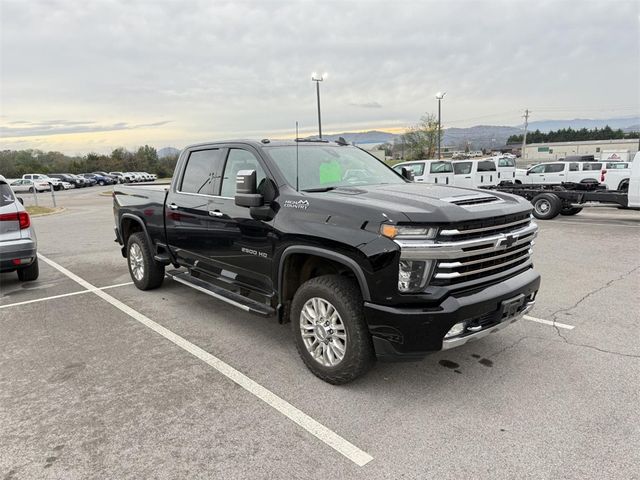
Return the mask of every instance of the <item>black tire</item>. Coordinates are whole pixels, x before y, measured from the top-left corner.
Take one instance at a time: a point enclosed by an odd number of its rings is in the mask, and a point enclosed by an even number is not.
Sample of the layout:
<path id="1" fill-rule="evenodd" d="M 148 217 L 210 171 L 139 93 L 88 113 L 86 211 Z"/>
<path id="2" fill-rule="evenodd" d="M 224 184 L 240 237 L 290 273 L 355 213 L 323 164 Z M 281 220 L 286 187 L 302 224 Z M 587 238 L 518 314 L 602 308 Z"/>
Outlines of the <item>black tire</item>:
<path id="1" fill-rule="evenodd" d="M 39 275 L 39 270 L 38 259 L 36 258 L 33 263 L 29 266 L 24 268 L 17 269 L 17 274 L 20 281 L 36 281 Z"/>
<path id="2" fill-rule="evenodd" d="M 157 288 L 163 283 L 165 272 L 165 266 L 154 259 L 144 233 L 142 232 L 136 232 L 129 237 L 127 244 L 127 263 L 131 277 L 136 287 L 141 290 L 148 290 Z M 136 264 L 136 259 L 131 258 L 138 250 L 139 252 L 137 265 L 142 267 L 142 271 L 135 274 L 133 265 Z"/>
<path id="3" fill-rule="evenodd" d="M 576 215 L 577 214 L 582 211 L 583 207 L 569 207 L 567 208 L 563 208 L 560 210 L 560 214 L 566 216 Z"/>
<path id="4" fill-rule="evenodd" d="M 534 207 L 533 214 L 535 218 L 540 219 L 547 220 L 555 218 L 560 212 L 562 205 L 560 198 L 556 195 L 551 193 L 541 193 L 534 197 L 531 203 L 532 203 Z"/>
<path id="5" fill-rule="evenodd" d="M 599 184 L 599 182 L 597 179 L 587 178 L 588 179 L 584 179 L 579 183 L 586 184 Z"/>
<path id="6" fill-rule="evenodd" d="M 629 180 L 623 180 L 620 184 L 618 188 L 618 190 L 624 192 L 628 192 L 629 186 Z"/>
<path id="7" fill-rule="evenodd" d="M 101 186 L 104 186 L 105 184 L 105 182 L 103 181 L 101 181 L 97 183 Z"/>
<path id="8" fill-rule="evenodd" d="M 28 193 L 34 193 L 34 187 L 30 187 L 28 191 L 30 192 Z"/>
<path id="9" fill-rule="evenodd" d="M 324 381 L 335 385 L 348 383 L 367 372 L 373 365 L 375 361 L 375 355 L 372 340 L 365 322 L 363 306 L 363 301 L 360 290 L 356 282 L 346 277 L 338 275 L 326 275 L 311 279 L 303 284 L 296 292 L 292 302 L 290 315 L 293 332 L 297 349 L 305 364 L 313 374 Z M 336 366 L 324 366 L 309 353 L 302 337 L 300 322 L 303 307 L 311 298 L 319 298 L 330 303 L 336 310 L 346 333 L 346 347 L 343 358 Z M 313 337 L 313 342 L 317 342 L 317 337 Z M 330 341 L 325 341 L 326 346 Z"/>

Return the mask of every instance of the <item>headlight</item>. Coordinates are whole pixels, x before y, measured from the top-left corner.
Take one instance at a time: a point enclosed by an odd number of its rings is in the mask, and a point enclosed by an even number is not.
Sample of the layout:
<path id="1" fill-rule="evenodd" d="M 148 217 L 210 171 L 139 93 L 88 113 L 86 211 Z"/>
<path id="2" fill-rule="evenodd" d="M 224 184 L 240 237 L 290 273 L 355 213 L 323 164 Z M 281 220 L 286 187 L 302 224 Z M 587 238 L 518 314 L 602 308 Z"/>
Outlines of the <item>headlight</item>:
<path id="1" fill-rule="evenodd" d="M 400 260 L 399 264 L 398 285 L 398 290 L 404 293 L 420 291 L 425 288 L 431 273 L 433 261 L 429 260 Z"/>
<path id="2" fill-rule="evenodd" d="M 401 238 L 410 239 L 435 239 L 437 232 L 437 228 L 420 226 L 400 225 L 382 224 L 380 228 L 380 233 L 385 236 L 391 239 Z"/>

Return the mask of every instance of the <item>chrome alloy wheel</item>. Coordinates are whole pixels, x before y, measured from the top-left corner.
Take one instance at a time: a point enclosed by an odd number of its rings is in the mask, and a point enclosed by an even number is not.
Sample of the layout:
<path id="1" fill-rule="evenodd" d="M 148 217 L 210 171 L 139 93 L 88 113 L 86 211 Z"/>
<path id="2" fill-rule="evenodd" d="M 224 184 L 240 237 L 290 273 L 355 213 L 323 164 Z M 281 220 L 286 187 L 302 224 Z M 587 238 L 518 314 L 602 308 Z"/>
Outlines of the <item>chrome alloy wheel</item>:
<path id="1" fill-rule="evenodd" d="M 332 304 L 323 298 L 313 297 L 306 302 L 302 308 L 299 321 L 302 338 L 306 348 L 316 362 L 326 367 L 333 367 L 339 364 L 344 358 L 347 346 L 347 332 L 338 312 Z"/>
<path id="2" fill-rule="evenodd" d="M 536 211 L 538 214 L 543 215 L 547 213 L 551 208 L 551 204 L 548 200 L 544 199 L 542 199 L 537 201 L 534 207 Z"/>
<path id="3" fill-rule="evenodd" d="M 141 281 L 144 275 L 144 260 L 142 251 L 140 247 L 137 243 L 132 243 L 129 250 L 129 263 L 132 274 L 137 281 Z"/>

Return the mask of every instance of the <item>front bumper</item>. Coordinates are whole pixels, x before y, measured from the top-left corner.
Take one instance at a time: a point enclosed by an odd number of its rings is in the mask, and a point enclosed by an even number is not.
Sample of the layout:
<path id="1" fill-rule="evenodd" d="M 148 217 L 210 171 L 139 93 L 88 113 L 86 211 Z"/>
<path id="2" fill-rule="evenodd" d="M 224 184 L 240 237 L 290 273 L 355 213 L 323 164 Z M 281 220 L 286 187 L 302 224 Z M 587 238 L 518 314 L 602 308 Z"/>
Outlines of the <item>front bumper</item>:
<path id="1" fill-rule="evenodd" d="M 530 267 L 522 273 L 485 288 L 467 293 L 454 292 L 439 305 L 432 307 L 419 307 L 401 308 L 365 302 L 365 316 L 373 341 L 376 354 L 380 359 L 399 360 L 410 360 L 422 358 L 430 352 L 453 348 L 500 330 L 516 321 L 532 308 L 540 283 L 540 276 Z M 444 339 L 448 331 L 458 322 L 466 322 L 474 327 L 460 336 Z M 516 310 L 505 313 L 503 305 L 515 298 L 521 298 L 522 302 Z"/>

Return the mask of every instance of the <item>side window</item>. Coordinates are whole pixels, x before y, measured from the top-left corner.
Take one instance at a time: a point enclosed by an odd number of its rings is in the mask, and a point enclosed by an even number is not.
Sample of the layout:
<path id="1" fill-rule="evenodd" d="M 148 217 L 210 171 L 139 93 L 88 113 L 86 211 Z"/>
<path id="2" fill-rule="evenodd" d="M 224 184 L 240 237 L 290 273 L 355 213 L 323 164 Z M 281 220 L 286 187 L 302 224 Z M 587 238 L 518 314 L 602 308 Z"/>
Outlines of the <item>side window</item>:
<path id="1" fill-rule="evenodd" d="M 590 162 L 586 162 L 584 163 L 583 164 L 583 171 L 594 171 L 599 170 L 603 167 L 601 163 Z"/>
<path id="2" fill-rule="evenodd" d="M 471 170 L 472 166 L 471 162 L 454 162 L 453 165 L 454 174 L 457 175 L 467 175 L 471 173 Z"/>
<path id="3" fill-rule="evenodd" d="M 498 164 L 499 167 L 514 167 L 515 165 L 515 161 L 511 159 L 504 157 L 503 157 L 499 159 Z"/>
<path id="4" fill-rule="evenodd" d="M 261 183 L 266 177 L 264 171 L 257 159 L 252 153 L 246 150 L 238 149 L 230 149 L 227 159 L 222 180 L 222 186 L 220 195 L 224 197 L 234 197 L 236 192 L 236 177 L 238 172 L 242 170 L 256 170 L 256 183 L 259 188 Z"/>
<path id="5" fill-rule="evenodd" d="M 453 171 L 452 166 L 450 162 L 432 162 L 430 166 L 430 173 L 450 173 Z"/>
<path id="6" fill-rule="evenodd" d="M 565 164 L 547 164 L 545 167 L 545 173 L 558 173 L 564 171 L 565 167 Z"/>
<path id="7" fill-rule="evenodd" d="M 529 170 L 529 173 L 539 174 L 544 172 L 545 166 L 546 165 L 542 164 L 534 167 Z"/>
<path id="8" fill-rule="evenodd" d="M 569 171 L 579 171 L 579 164 L 577 163 L 570 163 L 569 166 Z"/>
<path id="9" fill-rule="evenodd" d="M 487 172 L 496 171 L 496 166 L 495 162 L 491 161 L 479 161 L 478 164 L 478 169 L 477 167 L 478 172 Z"/>
<path id="10" fill-rule="evenodd" d="M 220 149 L 212 149 L 210 150 L 203 150 L 191 152 L 187 161 L 179 190 L 180 192 L 213 195 L 214 193 L 213 188 L 214 180 L 220 169 Z"/>
<path id="11" fill-rule="evenodd" d="M 424 172 L 425 163 L 415 163 L 413 164 L 406 164 L 401 166 L 401 168 L 403 167 L 407 169 L 412 172 L 415 176 L 422 176 Z M 401 170 L 400 168 L 400 172 L 401 174 Z"/>

